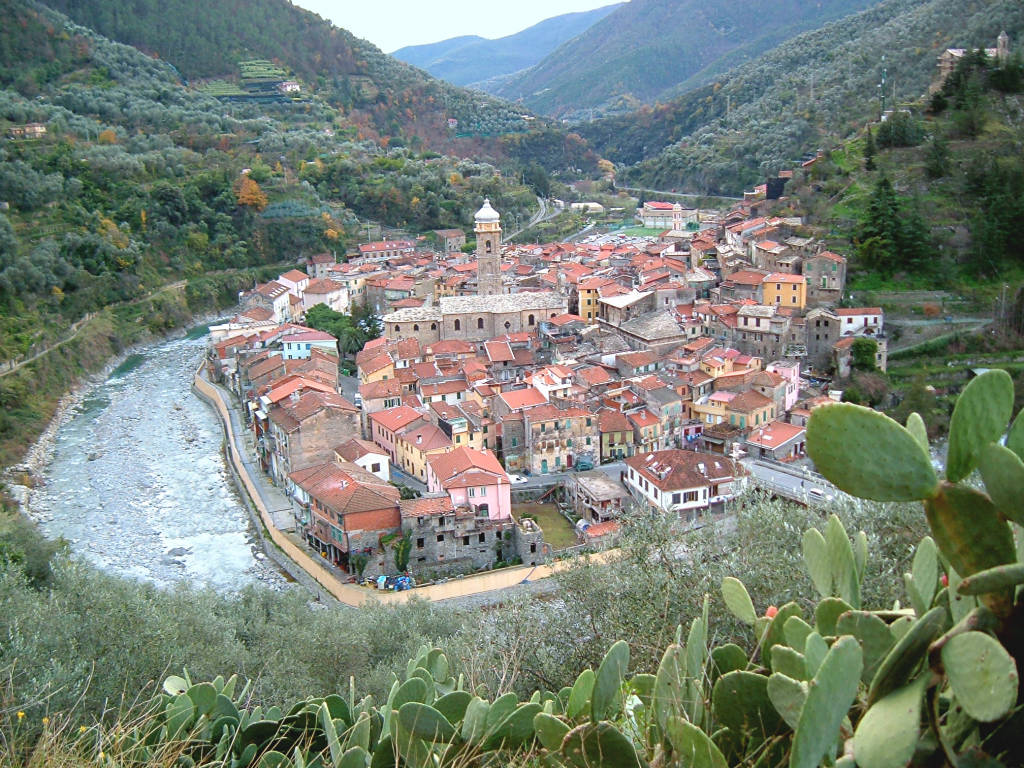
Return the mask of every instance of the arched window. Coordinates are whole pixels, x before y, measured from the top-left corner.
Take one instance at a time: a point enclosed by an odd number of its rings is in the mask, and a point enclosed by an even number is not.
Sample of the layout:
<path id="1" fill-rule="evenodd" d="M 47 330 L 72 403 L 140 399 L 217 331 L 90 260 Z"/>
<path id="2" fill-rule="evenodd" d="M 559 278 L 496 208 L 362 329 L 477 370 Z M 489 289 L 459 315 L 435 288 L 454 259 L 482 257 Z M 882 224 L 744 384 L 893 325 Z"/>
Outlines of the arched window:
<path id="1" fill-rule="evenodd" d="M 555 313 L 551 313 L 550 317 L 553 319 L 558 315 Z"/>
<path id="2" fill-rule="evenodd" d="M 492 244 L 490 240 L 486 240 L 485 243 L 485 247 L 486 253 L 490 254 L 492 251 Z"/>
<path id="3" fill-rule="evenodd" d="M 456 331 L 460 331 L 461 329 L 461 322 L 459 319 L 455 319 L 454 322 L 454 330 Z"/>
<path id="4" fill-rule="evenodd" d="M 510 329 L 511 325 L 510 321 L 505 321 L 504 326 L 505 329 L 508 330 Z"/>
<path id="5" fill-rule="evenodd" d="M 484 319 L 480 316 L 477 320 L 477 328 L 479 329 L 483 329 L 484 327 Z"/>
<path id="6" fill-rule="evenodd" d="M 419 331 L 419 326 L 418 324 L 414 324 L 413 326 L 413 330 L 414 332 Z"/>
<path id="7" fill-rule="evenodd" d="M 432 322 L 430 327 L 431 329 L 432 330 L 436 330 L 437 326 L 436 322 Z"/>
<path id="8" fill-rule="evenodd" d="M 396 324 L 394 328 L 395 332 L 400 332 L 400 326 Z"/>
<path id="9" fill-rule="evenodd" d="M 535 316 L 531 313 L 528 317 L 528 325 L 530 326 L 534 326 L 535 324 Z"/>

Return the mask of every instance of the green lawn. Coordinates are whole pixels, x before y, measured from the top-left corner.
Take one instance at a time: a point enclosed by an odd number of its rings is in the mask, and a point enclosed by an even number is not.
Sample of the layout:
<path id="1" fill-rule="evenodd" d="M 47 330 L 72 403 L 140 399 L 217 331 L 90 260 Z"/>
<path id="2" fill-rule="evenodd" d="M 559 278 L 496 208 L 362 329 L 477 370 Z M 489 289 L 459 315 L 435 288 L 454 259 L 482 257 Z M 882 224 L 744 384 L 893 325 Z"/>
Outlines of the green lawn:
<path id="1" fill-rule="evenodd" d="M 631 227 L 624 229 L 616 230 L 614 234 L 620 234 L 628 236 L 656 236 L 665 231 L 665 228 L 655 228 Z"/>
<path id="2" fill-rule="evenodd" d="M 574 530 L 568 520 L 559 513 L 555 504 L 540 504 L 531 503 L 514 505 L 513 513 L 517 518 L 525 514 L 533 515 L 544 534 L 544 540 L 551 546 L 553 550 L 557 550 L 576 545 L 578 541 Z"/>

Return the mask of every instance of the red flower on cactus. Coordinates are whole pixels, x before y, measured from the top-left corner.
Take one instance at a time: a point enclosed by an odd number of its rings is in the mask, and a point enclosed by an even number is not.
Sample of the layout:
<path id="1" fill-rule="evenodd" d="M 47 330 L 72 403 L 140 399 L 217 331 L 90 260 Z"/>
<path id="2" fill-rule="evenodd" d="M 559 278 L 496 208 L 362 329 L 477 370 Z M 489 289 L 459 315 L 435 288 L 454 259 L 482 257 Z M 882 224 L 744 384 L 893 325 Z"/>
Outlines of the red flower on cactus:
<path id="1" fill-rule="evenodd" d="M 778 612 L 778 608 L 774 605 L 770 605 L 766 610 L 765 615 L 766 618 L 772 619 L 776 616 Z"/>

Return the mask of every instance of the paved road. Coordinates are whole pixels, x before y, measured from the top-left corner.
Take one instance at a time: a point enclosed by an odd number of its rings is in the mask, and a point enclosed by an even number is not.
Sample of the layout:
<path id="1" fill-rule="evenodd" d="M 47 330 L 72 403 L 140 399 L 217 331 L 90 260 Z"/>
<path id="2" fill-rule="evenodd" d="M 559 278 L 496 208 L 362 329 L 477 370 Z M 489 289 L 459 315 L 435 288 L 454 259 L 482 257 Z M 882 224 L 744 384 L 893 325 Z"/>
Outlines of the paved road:
<path id="1" fill-rule="evenodd" d="M 654 190 L 647 188 L 634 188 L 616 185 L 615 190 L 623 190 L 631 192 L 641 192 L 649 195 L 652 194 L 662 195 L 680 198 L 696 199 L 711 198 L 729 200 L 741 200 L 744 198 L 726 196 L 717 194 L 713 195 L 709 194 L 705 195 L 687 194 L 661 190 Z"/>
<path id="2" fill-rule="evenodd" d="M 232 430 L 239 456 L 255 487 L 265 508 L 270 514 L 275 526 L 280 530 L 292 533 L 295 529 L 294 511 L 290 501 L 283 491 L 272 483 L 270 479 L 254 461 L 255 451 L 252 433 L 244 424 L 241 418 L 236 399 L 225 389 L 219 385 L 210 382 L 226 407 L 232 423 Z M 209 381 L 204 370 L 201 376 Z"/>
<path id="3" fill-rule="evenodd" d="M 539 206 L 538 210 L 530 219 L 528 224 L 518 229 L 517 231 L 503 234 L 503 240 L 507 242 L 511 240 L 535 225 L 541 222 L 555 217 L 561 214 L 564 210 L 552 207 L 549 208 L 547 201 L 543 198 L 537 195 L 537 199 Z"/>
<path id="4" fill-rule="evenodd" d="M 571 478 L 576 476 L 576 471 L 561 472 L 526 476 L 526 482 L 513 484 L 513 490 L 533 490 L 556 485 L 565 485 Z M 609 477 L 618 481 L 621 473 L 625 468 L 625 464 L 622 460 L 601 465 L 594 468 L 602 471 Z"/>
<path id="5" fill-rule="evenodd" d="M 842 492 L 817 473 L 805 468 L 765 462 L 753 459 L 745 459 L 741 461 L 756 484 L 798 502 L 812 504 L 821 504 L 838 497 Z M 820 491 L 822 495 L 818 498 L 810 492 L 814 490 Z"/>

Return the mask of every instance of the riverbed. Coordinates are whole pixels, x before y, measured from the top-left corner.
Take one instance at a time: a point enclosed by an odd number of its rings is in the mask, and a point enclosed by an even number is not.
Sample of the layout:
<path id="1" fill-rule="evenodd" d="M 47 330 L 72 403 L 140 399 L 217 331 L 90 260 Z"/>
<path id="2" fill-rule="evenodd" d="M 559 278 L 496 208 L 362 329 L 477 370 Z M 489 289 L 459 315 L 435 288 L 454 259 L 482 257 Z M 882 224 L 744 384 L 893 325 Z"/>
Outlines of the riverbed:
<path id="1" fill-rule="evenodd" d="M 51 457 L 30 502 L 31 514 L 48 536 L 67 540 L 73 552 L 105 570 L 167 587 L 182 581 L 227 592 L 258 583 L 282 589 L 288 582 L 265 560 L 221 453 L 222 431 L 214 412 L 190 391 L 191 378 L 206 351 L 206 338 L 165 341 L 131 356 L 104 381 L 87 392 L 56 431 Z"/>

